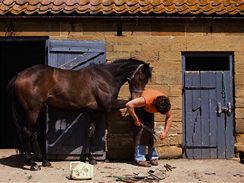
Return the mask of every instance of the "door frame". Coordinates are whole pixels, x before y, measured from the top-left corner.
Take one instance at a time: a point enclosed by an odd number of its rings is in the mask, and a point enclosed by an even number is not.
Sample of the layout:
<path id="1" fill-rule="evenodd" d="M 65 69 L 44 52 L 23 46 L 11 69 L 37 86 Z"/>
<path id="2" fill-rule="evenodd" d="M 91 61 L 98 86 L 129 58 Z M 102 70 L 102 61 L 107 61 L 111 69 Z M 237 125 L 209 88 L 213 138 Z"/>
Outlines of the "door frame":
<path id="1" fill-rule="evenodd" d="M 182 52 L 182 114 L 183 112 L 182 118 L 183 116 L 182 123 L 182 139 L 183 157 L 186 158 L 187 158 L 186 153 L 185 155 L 186 149 L 186 121 L 185 96 L 184 92 L 185 80 L 185 75 L 186 67 L 187 57 L 223 57 L 228 57 L 229 66 L 228 64 L 228 66 L 231 73 L 232 78 L 230 78 L 232 81 L 232 93 L 233 113 L 233 137 L 235 134 L 235 102 L 234 98 L 235 94 L 234 85 L 234 52 L 206 52 L 203 51 L 199 52 Z M 234 149 L 234 142 L 233 144 L 233 151 Z"/>

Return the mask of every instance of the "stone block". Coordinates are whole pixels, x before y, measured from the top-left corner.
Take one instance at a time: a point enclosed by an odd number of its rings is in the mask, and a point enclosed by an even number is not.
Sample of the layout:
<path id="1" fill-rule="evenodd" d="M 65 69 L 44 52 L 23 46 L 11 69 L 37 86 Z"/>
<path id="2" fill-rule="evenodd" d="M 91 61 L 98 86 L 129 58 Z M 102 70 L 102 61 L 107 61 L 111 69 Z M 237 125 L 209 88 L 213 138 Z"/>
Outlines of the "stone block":
<path id="1" fill-rule="evenodd" d="M 236 103 L 235 101 L 235 107 L 238 108 L 244 108 L 244 98 L 242 97 L 236 97 L 235 99 Z"/>
<path id="2" fill-rule="evenodd" d="M 109 61 L 113 61 L 119 59 L 126 59 L 131 58 L 131 53 L 129 52 L 116 52 L 112 51 L 112 47 L 114 46 L 110 45 L 107 44 L 106 51 L 107 49 L 106 55 L 106 59 Z M 111 50 L 110 52 L 107 50 Z"/>
<path id="3" fill-rule="evenodd" d="M 235 152 L 244 152 L 244 145 L 242 144 L 235 144 Z"/>
<path id="4" fill-rule="evenodd" d="M 159 157 L 160 158 L 182 158 L 182 148 L 175 146 L 161 146 L 163 147 L 158 147 L 157 150 Z"/>
<path id="5" fill-rule="evenodd" d="M 171 51 L 171 50 L 169 51 L 161 50 L 159 54 L 159 58 L 161 62 L 159 62 L 159 63 L 163 62 L 161 63 L 175 62 L 179 62 L 180 65 L 181 57 L 182 55 L 180 51 Z"/>
<path id="6" fill-rule="evenodd" d="M 243 84 L 244 73 L 235 72 L 235 84 L 238 85 L 243 85 L 244 83 Z"/>
<path id="7" fill-rule="evenodd" d="M 171 107 L 171 109 L 182 109 L 182 97 L 170 97 Z"/>
<path id="8" fill-rule="evenodd" d="M 159 57 L 159 51 L 155 50 L 157 51 L 152 51 L 146 50 L 148 51 L 141 51 L 131 52 L 131 56 L 132 58 L 136 58 L 140 60 L 142 60 L 148 63 L 149 62 L 153 62 L 158 61 Z"/>
<path id="9" fill-rule="evenodd" d="M 163 140 L 158 140 L 157 143 L 157 147 L 168 146 L 166 147 L 173 146 L 178 146 L 182 144 L 182 135 L 180 134 L 168 134 L 168 136 Z"/>
<path id="10" fill-rule="evenodd" d="M 182 66 L 180 61 L 171 60 L 166 58 L 163 60 L 162 61 L 160 56 L 160 60 L 158 62 L 154 62 L 153 65 L 153 66 L 155 69 L 155 71 L 160 72 L 166 72 L 170 74 L 172 74 L 172 72 L 181 72 L 182 70 Z"/>
<path id="11" fill-rule="evenodd" d="M 181 134 L 182 137 L 182 122 L 174 121 L 173 121 L 169 131 L 170 134 Z"/>
<path id="12" fill-rule="evenodd" d="M 116 44 L 118 45 L 113 45 L 113 51 L 126 52 L 140 52 L 142 48 L 141 49 L 141 45 L 131 44 Z"/>
<path id="13" fill-rule="evenodd" d="M 244 133 L 242 134 L 237 134 L 236 137 L 236 142 L 237 144 L 241 144 L 244 145 Z"/>
<path id="14" fill-rule="evenodd" d="M 175 71 L 173 75 L 171 70 L 171 72 L 169 71 L 165 72 L 160 70 L 160 71 L 155 72 L 156 82 L 156 84 L 160 84 L 161 85 L 166 84 L 177 85 L 182 84 L 182 79 L 181 81 L 182 74 L 179 70 L 179 72 Z"/>
<path id="15" fill-rule="evenodd" d="M 235 111 L 235 116 L 236 118 L 240 118 L 244 119 L 244 108 L 236 108 Z"/>
<path id="16" fill-rule="evenodd" d="M 182 85 L 172 85 L 168 86 L 170 87 L 170 96 L 173 97 L 182 97 Z"/>
<path id="17" fill-rule="evenodd" d="M 236 128 L 236 133 L 244 133 L 244 119 L 236 119 L 236 127 L 235 130 Z"/>

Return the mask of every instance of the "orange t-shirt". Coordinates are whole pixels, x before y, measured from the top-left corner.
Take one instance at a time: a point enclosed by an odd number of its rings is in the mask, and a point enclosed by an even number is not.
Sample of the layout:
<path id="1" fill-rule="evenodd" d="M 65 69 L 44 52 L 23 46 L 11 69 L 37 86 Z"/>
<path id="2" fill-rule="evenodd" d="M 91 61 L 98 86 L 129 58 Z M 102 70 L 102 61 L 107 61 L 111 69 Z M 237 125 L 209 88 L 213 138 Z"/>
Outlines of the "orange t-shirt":
<path id="1" fill-rule="evenodd" d="M 143 91 L 142 96 L 145 100 L 146 104 L 144 108 L 147 112 L 152 113 L 158 112 L 153 105 L 153 101 L 159 96 L 164 96 L 166 95 L 158 91 L 151 89 L 147 89 Z"/>

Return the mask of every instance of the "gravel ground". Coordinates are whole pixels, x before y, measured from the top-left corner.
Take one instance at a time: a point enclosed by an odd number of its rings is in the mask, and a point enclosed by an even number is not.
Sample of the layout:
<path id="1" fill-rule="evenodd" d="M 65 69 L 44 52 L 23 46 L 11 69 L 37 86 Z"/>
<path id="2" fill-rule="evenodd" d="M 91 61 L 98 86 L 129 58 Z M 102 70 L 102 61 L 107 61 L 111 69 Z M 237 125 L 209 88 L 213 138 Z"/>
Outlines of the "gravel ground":
<path id="1" fill-rule="evenodd" d="M 236 158 L 228 160 L 198 160 L 176 159 L 159 160 L 159 166 L 155 167 L 150 167 L 148 168 L 135 166 L 132 162 L 99 162 L 98 165 L 94 166 L 94 177 L 90 180 L 70 180 L 67 178 L 70 174 L 69 167 L 70 161 L 60 161 L 52 162 L 52 168 L 42 167 L 40 171 L 33 172 L 28 170 L 29 167 L 23 167 L 23 160 L 21 156 L 16 154 L 14 150 L 6 150 L 0 149 L 0 181 L 5 183 L 10 182 L 29 182 L 52 183 L 59 182 L 57 183 L 74 182 L 86 182 L 91 183 L 95 182 L 100 183 L 117 182 L 115 176 L 135 176 L 135 173 L 141 175 L 150 175 L 147 173 L 151 170 L 152 173 L 154 171 L 162 174 L 156 174 L 163 178 L 160 182 L 215 182 L 213 183 L 222 182 L 237 182 L 244 183 L 244 165 L 239 163 L 239 159 Z M 165 164 L 168 164 L 176 168 L 166 171 Z M 150 182 L 157 182 L 155 179 Z M 144 181 L 140 180 L 139 182 L 146 182 L 144 179 Z"/>

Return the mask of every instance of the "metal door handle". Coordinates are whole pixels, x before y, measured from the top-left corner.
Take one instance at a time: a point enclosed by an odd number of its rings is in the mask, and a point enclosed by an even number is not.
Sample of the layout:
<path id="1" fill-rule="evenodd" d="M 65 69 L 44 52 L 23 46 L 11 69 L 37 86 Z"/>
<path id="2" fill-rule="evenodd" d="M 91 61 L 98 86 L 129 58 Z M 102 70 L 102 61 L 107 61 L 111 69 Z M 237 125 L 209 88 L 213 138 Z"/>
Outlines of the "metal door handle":
<path id="1" fill-rule="evenodd" d="M 232 112 L 232 106 L 230 102 L 228 102 L 227 105 L 227 115 L 230 116 Z"/>
<path id="2" fill-rule="evenodd" d="M 232 106 L 230 102 L 227 103 L 227 106 L 224 106 L 222 107 L 220 102 L 218 102 L 217 105 L 217 111 L 216 111 L 218 116 L 221 116 L 221 113 L 226 113 L 229 117 L 231 115 L 232 111 Z"/>
<path id="3" fill-rule="evenodd" d="M 219 101 L 217 104 L 217 111 L 216 111 L 218 116 L 221 116 L 222 110 L 221 103 Z"/>

